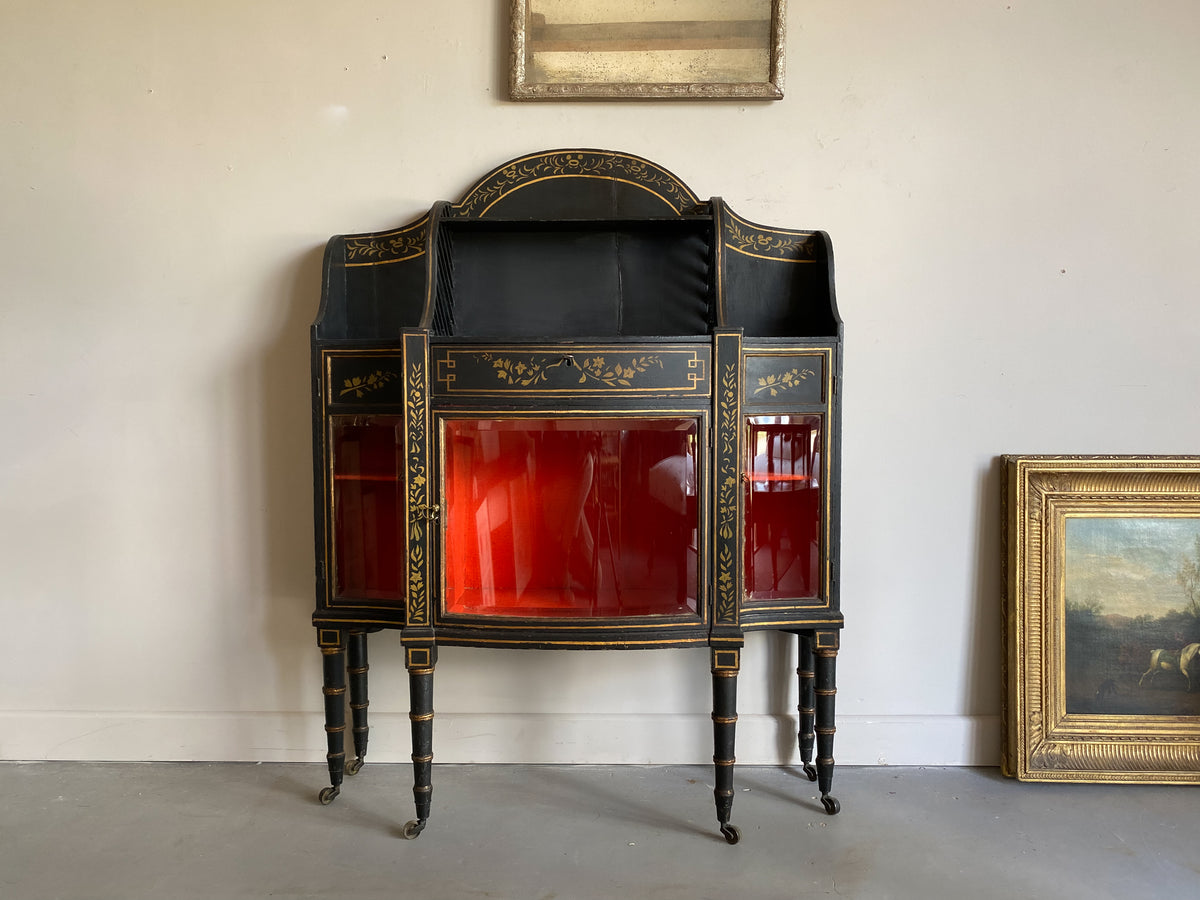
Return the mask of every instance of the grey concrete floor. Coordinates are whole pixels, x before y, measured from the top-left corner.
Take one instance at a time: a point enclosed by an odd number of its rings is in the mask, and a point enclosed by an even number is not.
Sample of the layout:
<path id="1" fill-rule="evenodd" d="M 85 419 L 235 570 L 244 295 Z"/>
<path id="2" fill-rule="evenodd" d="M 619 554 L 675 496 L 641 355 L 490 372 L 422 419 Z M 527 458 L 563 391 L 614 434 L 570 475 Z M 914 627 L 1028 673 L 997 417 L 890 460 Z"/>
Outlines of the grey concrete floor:
<path id="1" fill-rule="evenodd" d="M 433 814 L 424 835 L 406 842 L 399 832 L 412 813 L 410 766 L 368 764 L 327 808 L 316 801 L 327 776 L 320 765 L 0 763 L 0 897 L 9 900 L 44 898 L 374 898 L 568 900 L 594 898 L 673 900 L 834 896 L 854 898 L 1180 898 L 1200 896 L 1200 793 L 1185 787 L 1020 784 L 1001 777 L 995 769 L 841 768 L 834 781 L 843 812 L 831 818 L 822 811 L 813 785 L 796 769 L 739 767 L 733 819 L 744 835 L 736 847 L 726 844 L 715 827 L 710 769 L 695 767 L 435 766 Z"/>

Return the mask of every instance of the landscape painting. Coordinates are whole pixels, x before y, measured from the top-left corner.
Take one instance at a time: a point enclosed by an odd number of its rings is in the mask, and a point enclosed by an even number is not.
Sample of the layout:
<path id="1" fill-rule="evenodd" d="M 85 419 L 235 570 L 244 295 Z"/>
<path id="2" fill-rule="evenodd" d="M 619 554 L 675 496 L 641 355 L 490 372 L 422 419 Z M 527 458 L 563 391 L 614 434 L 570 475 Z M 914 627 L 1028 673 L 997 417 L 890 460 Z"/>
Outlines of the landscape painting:
<path id="1" fill-rule="evenodd" d="M 745 98 L 778 99 L 782 97 L 784 0 L 551 0 L 512 0 L 513 38 L 510 79 L 513 99 L 616 98 Z"/>
<path id="2" fill-rule="evenodd" d="M 1067 714 L 1093 714 L 1121 716 L 1200 716 L 1200 516 L 1067 515 L 1064 532 L 1064 640 L 1065 698 Z"/>

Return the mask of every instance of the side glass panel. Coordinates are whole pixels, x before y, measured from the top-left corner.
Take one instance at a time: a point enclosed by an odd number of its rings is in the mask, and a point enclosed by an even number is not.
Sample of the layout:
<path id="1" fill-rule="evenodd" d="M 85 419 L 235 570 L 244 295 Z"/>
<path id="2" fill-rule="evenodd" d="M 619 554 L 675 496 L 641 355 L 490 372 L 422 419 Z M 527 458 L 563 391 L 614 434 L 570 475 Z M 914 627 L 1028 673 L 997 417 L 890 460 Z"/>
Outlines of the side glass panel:
<path id="1" fill-rule="evenodd" d="M 446 419 L 443 434 L 445 612 L 489 616 L 586 617 L 649 616 L 695 613 L 698 569 L 697 442 L 698 421 L 694 418 L 551 418 Z"/>
<path id="2" fill-rule="evenodd" d="M 335 597 L 404 602 L 406 587 L 407 536 L 405 527 L 404 442 L 403 418 L 396 416 L 338 416 L 332 418 L 331 433 L 333 489 L 333 581 Z"/>
<path id="3" fill-rule="evenodd" d="M 748 600 L 816 597 L 820 585 L 822 416 L 817 415 L 783 416 L 753 416 L 747 418 L 745 509 L 745 588 Z"/>

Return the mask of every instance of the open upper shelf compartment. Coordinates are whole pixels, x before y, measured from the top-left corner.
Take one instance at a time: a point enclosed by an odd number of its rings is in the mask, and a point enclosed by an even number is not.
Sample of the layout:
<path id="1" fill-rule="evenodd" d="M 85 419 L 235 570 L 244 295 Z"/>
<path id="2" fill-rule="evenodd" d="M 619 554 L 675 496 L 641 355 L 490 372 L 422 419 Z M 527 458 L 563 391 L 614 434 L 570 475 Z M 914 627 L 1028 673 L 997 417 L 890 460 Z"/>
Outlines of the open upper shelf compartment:
<path id="1" fill-rule="evenodd" d="M 379 342 L 395 339 L 404 328 L 428 328 L 433 336 L 517 340 L 597 338 L 699 337 L 718 327 L 741 327 L 747 337 L 836 337 L 842 329 L 834 297 L 831 246 L 824 232 L 781 230 L 755 224 L 733 214 L 718 197 L 703 202 L 673 174 L 640 156 L 601 150 L 555 150 L 514 159 L 484 176 L 457 203 L 437 202 L 425 216 L 391 231 L 333 237 L 326 250 L 322 306 L 313 331 L 317 340 Z"/>

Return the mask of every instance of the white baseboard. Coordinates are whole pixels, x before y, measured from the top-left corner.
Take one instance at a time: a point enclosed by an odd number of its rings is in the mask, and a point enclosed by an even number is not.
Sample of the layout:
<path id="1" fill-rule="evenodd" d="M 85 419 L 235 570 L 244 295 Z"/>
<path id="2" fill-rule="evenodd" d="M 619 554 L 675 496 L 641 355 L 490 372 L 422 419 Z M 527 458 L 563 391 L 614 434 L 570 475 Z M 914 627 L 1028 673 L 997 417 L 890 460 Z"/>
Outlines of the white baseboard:
<path id="1" fill-rule="evenodd" d="M 316 713 L 187 713 L 169 714 L 0 712 L 0 760 L 217 761 L 314 762 L 325 759 L 323 719 Z M 438 714 L 434 727 L 434 758 L 441 763 L 616 764 L 709 764 L 712 753 L 712 726 L 708 715 L 451 714 Z M 839 716 L 834 754 L 839 765 L 998 766 L 1000 733 L 999 716 Z M 783 765 L 797 762 L 794 716 L 741 715 L 737 728 L 737 760 L 743 765 Z M 368 759 L 374 762 L 408 762 L 410 751 L 408 715 L 392 712 L 372 715 Z M 348 733 L 347 752 L 353 757 Z"/>

